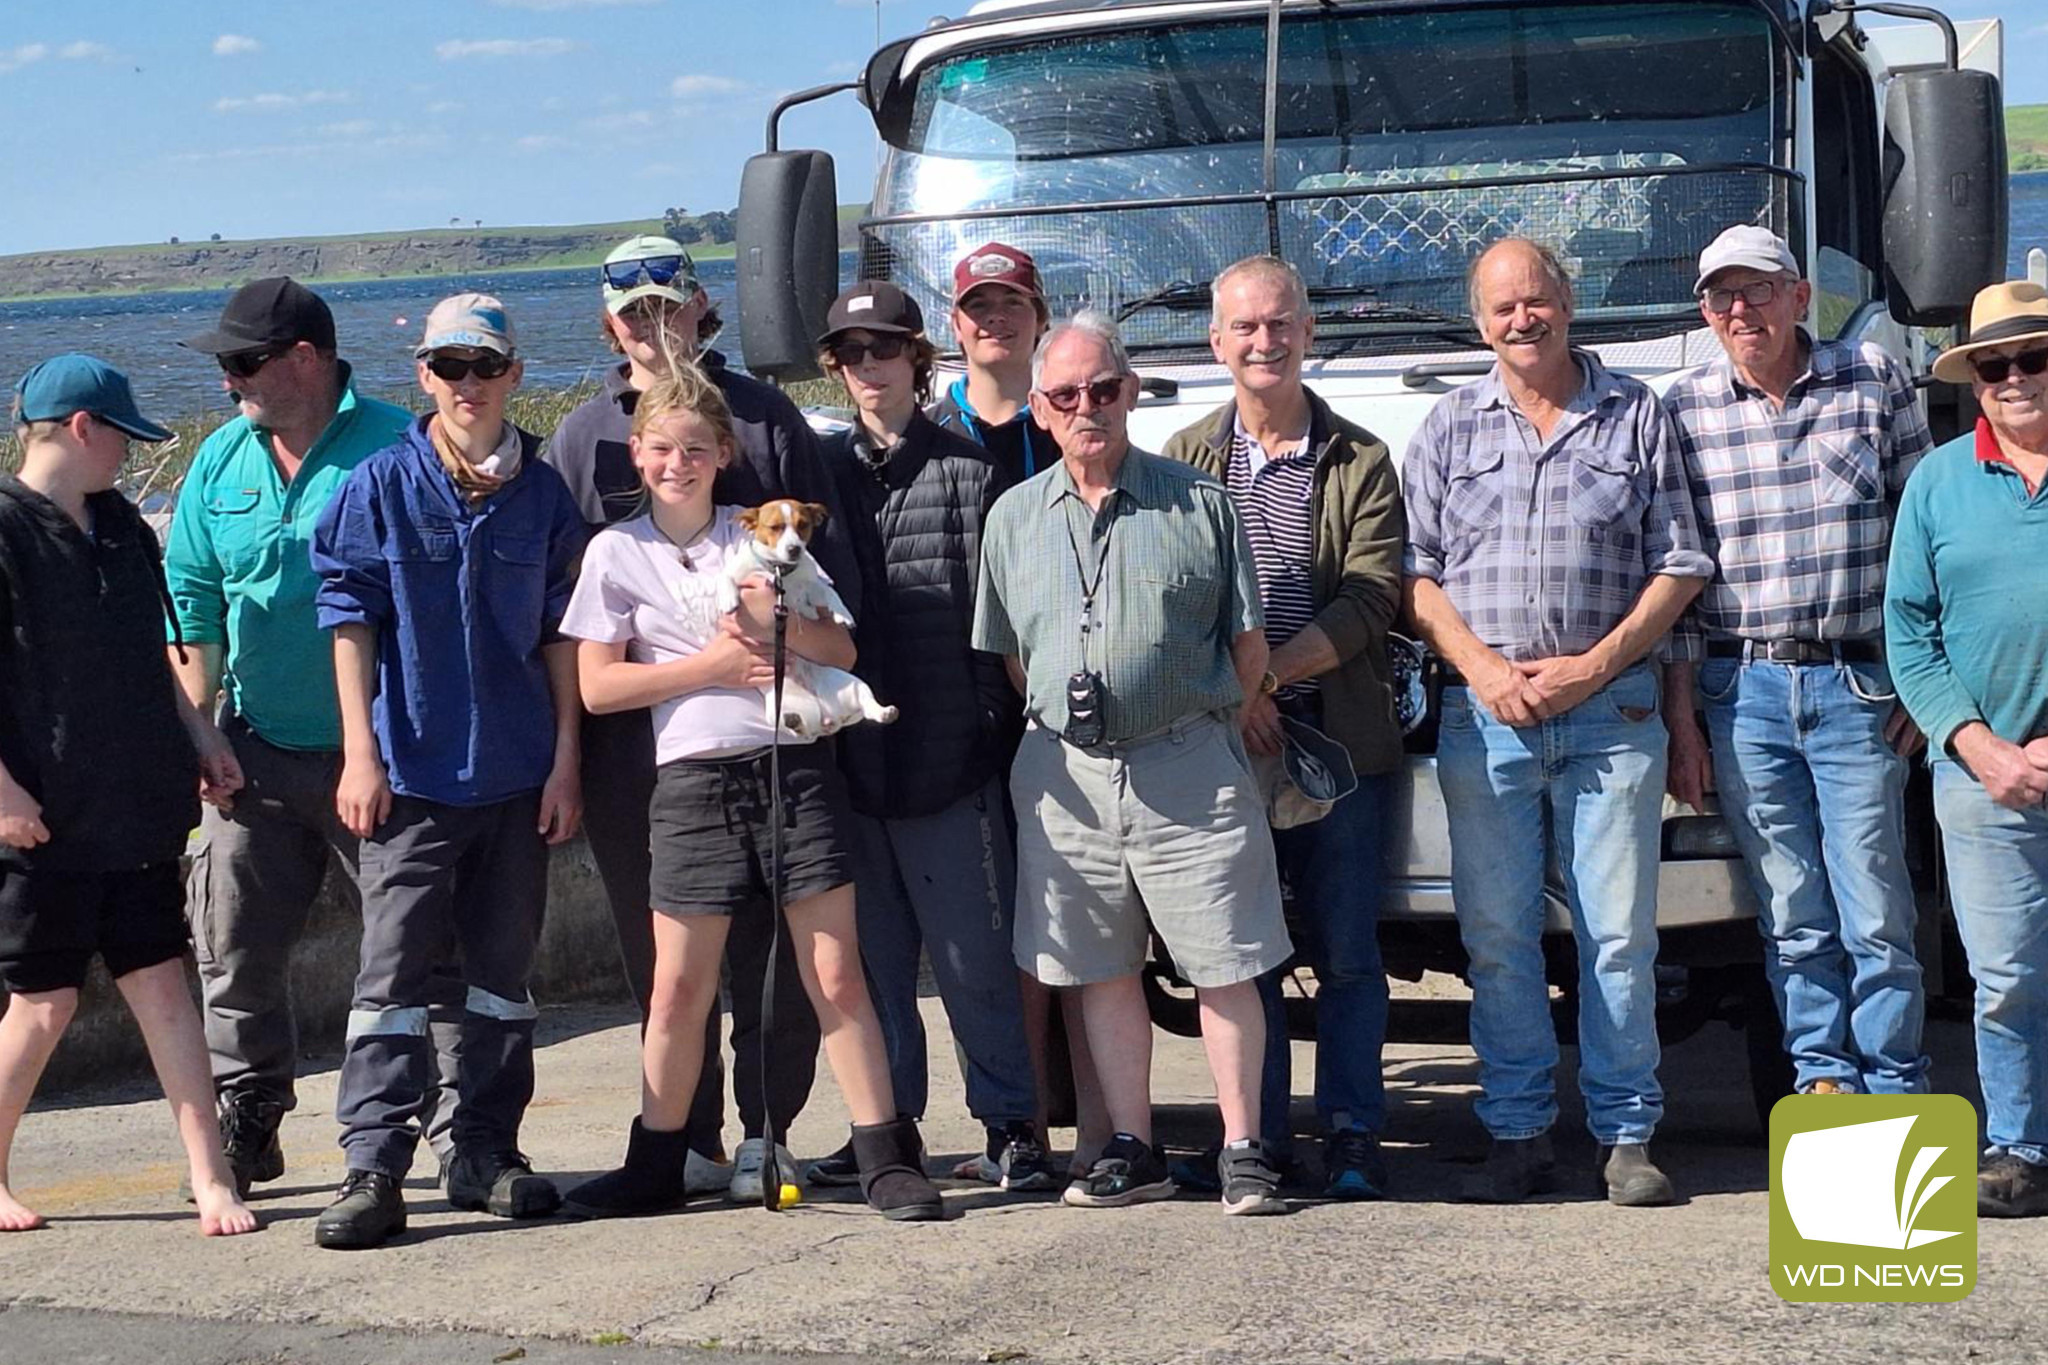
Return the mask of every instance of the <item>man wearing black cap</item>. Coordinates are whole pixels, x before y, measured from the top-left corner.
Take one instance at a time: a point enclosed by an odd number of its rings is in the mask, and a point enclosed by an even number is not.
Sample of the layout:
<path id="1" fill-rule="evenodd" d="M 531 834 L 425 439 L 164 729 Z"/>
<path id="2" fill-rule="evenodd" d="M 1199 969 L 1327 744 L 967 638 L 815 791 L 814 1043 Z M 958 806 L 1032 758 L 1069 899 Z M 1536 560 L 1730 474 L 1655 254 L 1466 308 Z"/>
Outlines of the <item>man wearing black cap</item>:
<path id="1" fill-rule="evenodd" d="M 1013 840 L 1004 811 L 1003 776 L 1021 730 L 1020 702 L 998 657 L 973 649 L 970 640 L 982 521 L 1007 482 L 990 453 L 970 440 L 942 429 L 919 409 L 929 395 L 935 353 L 917 304 L 892 283 L 871 280 L 848 289 L 832 304 L 820 345 L 820 365 L 846 387 L 858 422 L 822 447 L 843 491 L 867 595 L 857 629 L 859 676 L 901 709 L 896 725 L 852 727 L 840 736 L 840 756 L 857 814 L 849 832 L 856 862 L 860 945 L 886 1041 L 897 1107 L 921 1119 L 927 1097 L 926 1040 L 917 1000 L 921 950 L 927 949 L 953 1031 L 966 1055 L 967 1104 L 986 1129 L 985 1150 L 972 1173 L 1011 1190 L 1053 1189 L 1056 1179 L 1035 1131 L 1036 1089 L 1012 952 Z M 850 1147 L 811 1168 L 818 1184 L 854 1184 L 859 1169 Z"/>
<path id="2" fill-rule="evenodd" d="M 401 439 L 411 420 L 406 410 L 355 393 L 348 364 L 338 358 L 332 313 L 317 295 L 286 277 L 252 281 L 229 298 L 217 328 L 183 343 L 218 360 L 222 387 L 241 412 L 201 445 L 182 487 L 164 561 L 175 620 L 188 648 L 172 651 L 173 668 L 188 699 L 205 715 L 215 709 L 249 779 L 244 790 L 207 808 L 187 892 L 223 1139 L 242 1187 L 283 1175 L 278 1123 L 295 1102 L 296 1037 L 288 966 L 334 851 L 350 873 L 340 884 L 352 896 L 358 843 L 337 820 L 334 801 L 340 734 L 330 639 L 316 624 L 309 545 L 317 519 L 347 474 L 371 454 Z M 449 977 L 446 1016 L 459 1021 L 461 983 Z"/>

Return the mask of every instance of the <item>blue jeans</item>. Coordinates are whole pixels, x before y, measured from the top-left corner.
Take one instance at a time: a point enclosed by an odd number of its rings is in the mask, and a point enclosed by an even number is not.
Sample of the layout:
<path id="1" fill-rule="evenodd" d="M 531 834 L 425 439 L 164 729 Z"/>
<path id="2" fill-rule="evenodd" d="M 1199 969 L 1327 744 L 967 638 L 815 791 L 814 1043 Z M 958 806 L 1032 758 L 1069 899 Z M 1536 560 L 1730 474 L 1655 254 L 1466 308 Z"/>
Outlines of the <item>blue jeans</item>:
<path id="1" fill-rule="evenodd" d="M 1519 729 L 1496 720 L 1462 685 L 1444 689 L 1437 760 L 1452 848 L 1453 899 L 1470 966 L 1473 995 L 1469 1036 L 1480 1063 L 1479 1119 L 1495 1139 L 1523 1139 L 1546 1132 L 1557 1118 L 1553 1073 L 1560 1054 L 1550 1015 L 1541 943 L 1545 920 L 1545 874 L 1553 849 L 1576 940 L 1578 965 L 1580 1080 L 1590 1130 L 1600 1143 L 1647 1142 L 1662 1115 L 1654 972 L 1657 944 L 1655 906 L 1668 737 L 1658 709 L 1658 678 L 1648 665 L 1638 663 L 1566 714 Z"/>
<path id="2" fill-rule="evenodd" d="M 1272 832 L 1283 882 L 1291 889 L 1298 945 L 1316 977 L 1315 1099 L 1321 1131 L 1357 1125 L 1378 1132 L 1386 1125 L 1382 1056 L 1388 1020 L 1388 988 L 1377 934 L 1385 873 L 1386 813 L 1393 776 L 1361 776 L 1358 787 L 1318 822 Z M 1292 1090 L 1291 1050 L 1279 971 L 1258 978 L 1268 1026 L 1261 1098 L 1262 1135 L 1271 1149 L 1283 1155 L 1292 1147 L 1288 1113 Z"/>
<path id="3" fill-rule="evenodd" d="M 1975 1038 L 1988 1144 L 2039 1165 L 2048 1165 L 2048 809 L 2012 810 L 1994 803 L 1966 768 L 1948 758 L 1933 762 L 1935 804 L 1950 877 L 1953 904 L 1975 984 Z"/>
<path id="4" fill-rule="evenodd" d="M 1909 767 L 1884 740 L 1883 729 L 1897 702 L 1888 674 L 1881 664 L 1793 665 L 1712 657 L 1699 670 L 1718 791 L 1758 900 L 1767 971 L 1801 1090 L 1824 1078 L 1864 1093 L 1924 1093 L 1929 1060 L 1921 1049 L 1925 993 L 1913 942 L 1917 912 L 1904 854 L 1903 793 Z"/>

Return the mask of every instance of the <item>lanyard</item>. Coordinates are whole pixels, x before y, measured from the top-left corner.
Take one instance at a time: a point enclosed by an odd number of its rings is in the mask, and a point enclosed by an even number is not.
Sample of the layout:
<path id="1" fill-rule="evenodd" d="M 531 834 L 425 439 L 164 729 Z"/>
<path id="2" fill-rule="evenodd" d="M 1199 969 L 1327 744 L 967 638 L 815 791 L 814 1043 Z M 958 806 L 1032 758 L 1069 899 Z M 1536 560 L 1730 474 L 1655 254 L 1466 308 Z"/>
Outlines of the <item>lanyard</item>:
<path id="1" fill-rule="evenodd" d="M 1103 535 L 1092 584 L 1089 580 L 1074 532 L 1070 509 L 1063 507 L 1065 526 L 1083 600 L 1080 624 L 1083 661 L 1085 667 L 1087 642 L 1094 614 L 1094 604 L 1105 579 L 1107 562 L 1116 523 L 1114 511 L 1108 528 Z"/>
<path id="2" fill-rule="evenodd" d="M 975 440 L 985 448 L 989 445 L 989 435 L 995 428 L 974 412 L 966 395 L 966 382 L 964 378 L 955 381 L 952 398 Z M 1032 430 L 1035 425 L 1027 405 L 1014 420 L 1020 422 L 1026 478 L 1038 472 Z"/>

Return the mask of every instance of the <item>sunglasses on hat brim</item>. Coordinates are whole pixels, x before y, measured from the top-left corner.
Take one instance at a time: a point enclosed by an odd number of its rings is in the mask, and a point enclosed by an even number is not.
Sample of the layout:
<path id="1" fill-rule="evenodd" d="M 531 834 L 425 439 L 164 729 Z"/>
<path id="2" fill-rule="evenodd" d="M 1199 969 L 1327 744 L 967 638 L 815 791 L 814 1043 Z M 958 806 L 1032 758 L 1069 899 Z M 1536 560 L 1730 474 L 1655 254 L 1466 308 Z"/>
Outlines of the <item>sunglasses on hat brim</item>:
<path id="1" fill-rule="evenodd" d="M 662 256 L 608 263 L 602 266 L 603 281 L 613 289 L 626 290 L 648 282 L 660 286 L 671 286 L 678 278 L 693 279 L 687 258 L 679 256 Z"/>

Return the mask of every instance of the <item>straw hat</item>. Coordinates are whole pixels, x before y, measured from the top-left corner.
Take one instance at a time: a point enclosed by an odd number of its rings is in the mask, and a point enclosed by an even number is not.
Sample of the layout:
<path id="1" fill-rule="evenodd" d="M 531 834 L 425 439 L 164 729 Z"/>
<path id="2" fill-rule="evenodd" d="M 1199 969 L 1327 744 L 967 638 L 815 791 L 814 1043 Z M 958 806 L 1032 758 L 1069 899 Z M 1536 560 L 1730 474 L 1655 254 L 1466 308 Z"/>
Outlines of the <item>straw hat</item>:
<path id="1" fill-rule="evenodd" d="M 1973 302 L 1969 327 L 1970 341 L 1944 351 L 1931 368 L 1936 380 L 1963 385 L 1975 378 L 1967 361 L 1972 354 L 1993 347 L 2032 337 L 2048 343 L 2048 289 L 2029 281 L 1997 283 L 1978 292 Z"/>

